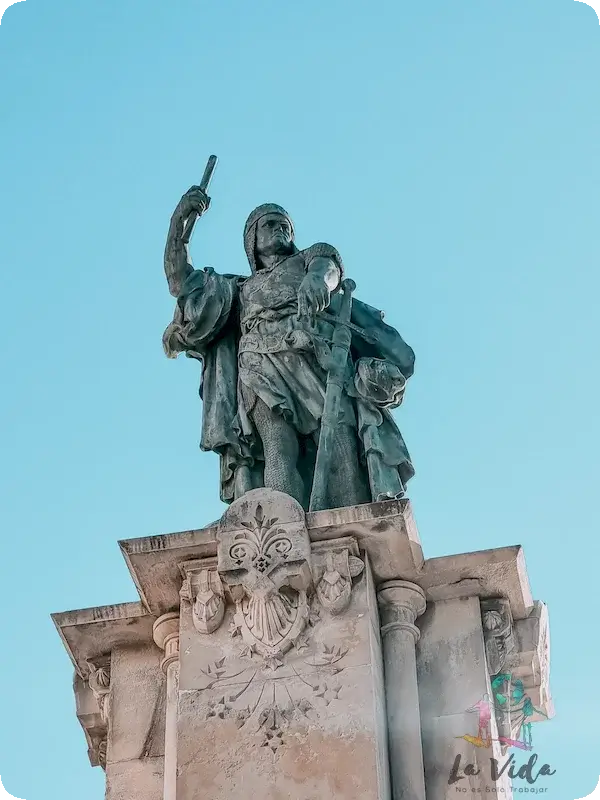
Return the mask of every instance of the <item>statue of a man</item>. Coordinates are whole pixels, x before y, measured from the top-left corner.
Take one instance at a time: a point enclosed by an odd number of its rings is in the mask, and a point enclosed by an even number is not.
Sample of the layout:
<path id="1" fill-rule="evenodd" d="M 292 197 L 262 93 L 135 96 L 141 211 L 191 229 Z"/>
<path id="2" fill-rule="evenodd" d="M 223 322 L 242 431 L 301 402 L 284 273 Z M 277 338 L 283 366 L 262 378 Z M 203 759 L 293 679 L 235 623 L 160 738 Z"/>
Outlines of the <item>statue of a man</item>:
<path id="1" fill-rule="evenodd" d="M 308 508 L 315 466 L 336 315 L 341 296 L 338 291 L 343 273 L 342 259 L 335 248 L 321 242 L 301 251 L 295 246 L 293 222 L 285 210 L 274 204 L 261 205 L 249 215 L 244 231 L 244 245 L 252 273 L 248 276 L 219 275 L 212 269 L 196 270 L 191 266 L 185 232 L 189 215 L 203 215 L 211 201 L 200 187 L 194 186 L 183 196 L 172 216 L 165 253 L 165 269 L 171 293 L 178 299 L 173 320 L 164 333 L 163 342 L 167 356 L 176 357 L 181 351 L 203 362 L 203 376 L 200 393 L 203 400 L 202 448 L 221 454 L 221 499 L 228 503 L 250 490 L 263 486 L 285 492 Z M 401 403 L 406 380 L 413 373 L 414 353 L 395 330 L 383 323 L 381 311 L 354 300 L 351 321 L 352 338 L 328 480 L 327 508 L 334 508 L 401 496 L 413 469 L 402 437 L 389 411 Z"/>

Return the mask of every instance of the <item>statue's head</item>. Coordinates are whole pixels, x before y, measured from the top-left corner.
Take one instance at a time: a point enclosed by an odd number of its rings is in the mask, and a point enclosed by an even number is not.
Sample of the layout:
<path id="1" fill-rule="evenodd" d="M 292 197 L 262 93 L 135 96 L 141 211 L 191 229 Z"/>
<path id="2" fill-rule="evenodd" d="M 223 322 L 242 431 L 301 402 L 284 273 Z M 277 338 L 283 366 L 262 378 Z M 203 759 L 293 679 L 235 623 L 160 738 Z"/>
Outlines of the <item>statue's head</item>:
<path id="1" fill-rule="evenodd" d="M 294 241 L 294 230 L 292 220 L 286 211 L 278 205 L 269 203 L 261 205 L 250 214 L 246 222 L 244 230 L 244 246 L 253 273 L 261 269 L 261 257 L 290 254 L 297 251 Z"/>

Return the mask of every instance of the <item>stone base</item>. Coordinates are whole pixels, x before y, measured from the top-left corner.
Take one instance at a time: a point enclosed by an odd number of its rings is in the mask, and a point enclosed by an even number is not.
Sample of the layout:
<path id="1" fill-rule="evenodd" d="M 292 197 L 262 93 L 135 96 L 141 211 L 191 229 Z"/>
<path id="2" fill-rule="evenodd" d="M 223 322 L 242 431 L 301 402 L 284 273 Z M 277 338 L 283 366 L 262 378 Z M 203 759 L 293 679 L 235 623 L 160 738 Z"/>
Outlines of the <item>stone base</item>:
<path id="1" fill-rule="evenodd" d="M 220 522 L 203 529 L 121 542 L 121 548 L 142 602 L 52 615 L 76 670 L 77 713 L 87 739 L 91 763 L 107 769 L 107 800 L 197 800 L 199 791 L 209 800 L 236 800 L 243 797 L 298 800 L 400 800 L 454 798 L 456 785 L 448 783 L 458 755 L 462 771 L 467 763 L 483 766 L 478 776 L 462 776 L 455 784 L 483 791 L 501 788 L 510 795 L 507 783 L 493 784 L 487 764 L 490 756 L 502 759 L 501 736 L 517 735 L 518 713 L 500 712 L 493 701 L 503 674 L 523 687 L 541 720 L 553 714 L 548 682 L 548 620 L 545 606 L 532 600 L 522 550 L 519 546 L 425 560 L 407 499 L 305 514 L 291 497 L 265 489 L 253 491 L 229 507 Z M 488 698 L 490 711 L 488 747 L 480 738 L 478 703 Z"/>
<path id="2" fill-rule="evenodd" d="M 181 659 L 177 756 L 178 763 L 177 798 L 191 800 L 196 797 L 199 784 L 212 800 L 236 800 L 243 796 L 277 800 L 283 797 L 317 800 L 327 797 L 378 800 L 388 796 L 385 712 L 377 607 L 368 563 L 353 589 L 351 601 L 343 613 L 334 617 L 321 609 L 295 647 L 272 663 L 247 649 L 236 626 L 234 609 L 229 606 L 219 631 L 202 638 L 195 629 L 189 602 L 182 607 L 180 635 Z"/>

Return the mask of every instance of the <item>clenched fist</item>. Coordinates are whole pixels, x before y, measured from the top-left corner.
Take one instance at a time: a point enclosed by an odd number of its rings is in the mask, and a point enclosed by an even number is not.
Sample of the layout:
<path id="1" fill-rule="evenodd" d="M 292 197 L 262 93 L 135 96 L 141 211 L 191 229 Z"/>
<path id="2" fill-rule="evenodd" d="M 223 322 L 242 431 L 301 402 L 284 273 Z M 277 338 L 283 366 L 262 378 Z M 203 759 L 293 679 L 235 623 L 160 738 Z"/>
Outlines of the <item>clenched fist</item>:
<path id="1" fill-rule="evenodd" d="M 309 271 L 303 279 L 298 291 L 298 318 L 307 320 L 309 324 L 314 325 L 316 314 L 322 311 L 329 306 L 330 300 L 330 290 L 322 276 L 318 273 Z"/>
<path id="2" fill-rule="evenodd" d="M 210 199 L 201 187 L 197 186 L 192 186 L 182 197 L 177 207 L 177 213 L 186 219 L 190 214 L 195 213 L 199 216 L 203 215 L 209 207 L 210 203 Z"/>

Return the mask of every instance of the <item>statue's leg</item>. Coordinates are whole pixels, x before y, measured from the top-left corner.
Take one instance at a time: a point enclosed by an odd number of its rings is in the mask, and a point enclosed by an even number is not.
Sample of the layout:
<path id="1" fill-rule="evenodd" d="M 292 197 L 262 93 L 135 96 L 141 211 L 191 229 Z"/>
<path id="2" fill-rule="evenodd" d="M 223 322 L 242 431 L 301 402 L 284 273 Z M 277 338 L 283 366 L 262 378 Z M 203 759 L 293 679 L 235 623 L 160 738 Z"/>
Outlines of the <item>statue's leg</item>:
<path id="1" fill-rule="evenodd" d="M 360 464 L 358 452 L 358 442 L 356 429 L 348 425 L 341 424 L 337 430 L 334 442 L 330 477 L 328 483 L 328 493 L 329 505 L 333 508 L 368 503 L 371 499 L 366 469 Z"/>
<path id="2" fill-rule="evenodd" d="M 282 416 L 270 409 L 261 399 L 257 398 L 251 413 L 252 419 L 262 443 L 265 461 L 264 476 L 264 486 L 287 493 L 304 505 L 304 485 L 297 467 L 299 454 L 298 436 L 294 428 L 285 421 Z"/>

